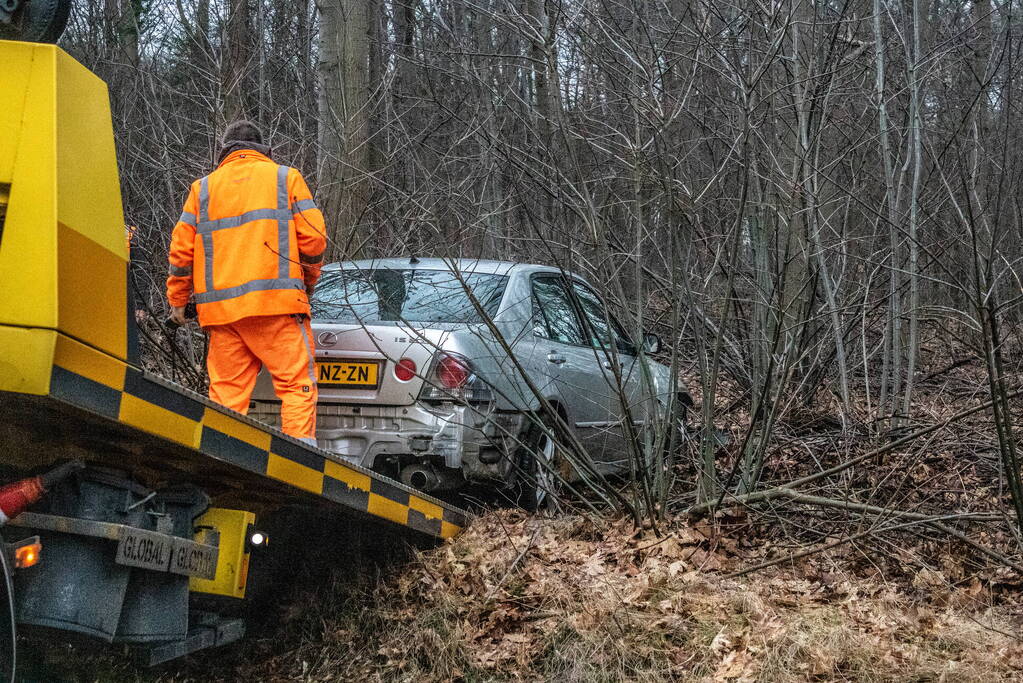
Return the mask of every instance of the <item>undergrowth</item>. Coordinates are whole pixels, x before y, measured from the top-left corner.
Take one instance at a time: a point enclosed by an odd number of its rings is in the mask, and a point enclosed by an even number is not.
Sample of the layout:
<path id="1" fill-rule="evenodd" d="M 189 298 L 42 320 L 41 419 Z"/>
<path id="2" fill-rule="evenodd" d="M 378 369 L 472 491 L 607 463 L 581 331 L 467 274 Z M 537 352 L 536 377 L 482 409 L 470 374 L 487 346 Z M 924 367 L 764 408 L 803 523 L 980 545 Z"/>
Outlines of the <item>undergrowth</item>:
<path id="1" fill-rule="evenodd" d="M 894 585 L 862 572 L 848 571 L 821 558 L 736 579 L 723 578 L 736 559 L 711 548 L 699 532 L 682 525 L 660 539 L 620 523 L 593 524 L 577 518 L 544 519 L 503 510 L 483 516 L 459 539 L 421 554 L 375 586 L 354 587 L 348 576 L 336 576 L 331 586 L 306 593 L 284 612 L 279 628 L 238 648 L 232 655 L 206 654 L 160 676 L 163 681 L 615 681 L 1010 681 L 1023 677 L 1023 647 L 1016 636 L 1017 618 L 1010 602 L 982 586 L 936 586 L 928 575 L 913 584 Z"/>
<path id="2" fill-rule="evenodd" d="M 833 508 L 775 504 L 756 511 L 722 508 L 714 518 L 689 521 L 681 514 L 690 499 L 682 495 L 659 532 L 635 528 L 627 521 L 575 516 L 552 519 L 504 510 L 483 513 L 461 536 L 437 548 L 415 553 L 411 561 L 400 551 L 371 570 L 355 561 L 327 578 L 319 576 L 267 614 L 263 628 L 238 645 L 200 654 L 153 672 L 134 668 L 112 655 L 73 659 L 53 649 L 59 675 L 39 680 L 192 682 L 212 681 L 1023 681 L 1023 647 L 1018 636 L 1020 575 L 976 550 L 979 545 L 1014 557 L 1014 540 L 1007 525 L 988 522 L 962 526 L 976 546 L 922 528 L 864 536 L 885 523 Z M 947 510 L 989 514 L 1005 509 L 988 417 L 981 414 L 954 424 L 909 449 L 879 458 L 815 492 L 892 508 L 926 513 Z M 861 426 L 846 433 L 817 418 L 828 406 L 785 417 L 766 461 L 771 481 L 784 482 L 863 453 L 892 436 Z M 976 365 L 956 362 L 926 375 L 917 394 L 919 420 L 938 423 L 984 395 Z M 721 425 L 738 438 L 748 418 L 740 409 L 722 409 Z M 347 557 L 361 557 L 359 548 L 331 537 Z M 734 447 L 718 454 L 723 472 L 737 456 Z M 767 569 L 729 578 L 735 572 L 779 560 Z M 827 548 L 789 561 L 790 553 Z M 380 547 L 364 554 L 380 564 Z M 679 482 L 693 481 L 692 473 L 680 472 Z"/>

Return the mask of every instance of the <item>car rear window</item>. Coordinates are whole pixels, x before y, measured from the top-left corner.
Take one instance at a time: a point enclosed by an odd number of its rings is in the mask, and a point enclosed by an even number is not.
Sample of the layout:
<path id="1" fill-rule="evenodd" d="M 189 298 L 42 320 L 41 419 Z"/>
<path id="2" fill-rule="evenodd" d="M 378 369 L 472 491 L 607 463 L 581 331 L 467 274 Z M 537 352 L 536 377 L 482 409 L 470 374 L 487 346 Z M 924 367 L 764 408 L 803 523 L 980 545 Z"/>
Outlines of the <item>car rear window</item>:
<path id="1" fill-rule="evenodd" d="M 367 323 L 389 321 L 466 323 L 482 323 L 482 318 L 473 303 L 469 291 L 490 318 L 496 313 L 508 280 L 507 276 L 478 273 L 455 273 L 450 271 L 402 269 L 347 270 L 325 271 L 314 292 L 311 301 L 313 318 L 347 323 Z"/>

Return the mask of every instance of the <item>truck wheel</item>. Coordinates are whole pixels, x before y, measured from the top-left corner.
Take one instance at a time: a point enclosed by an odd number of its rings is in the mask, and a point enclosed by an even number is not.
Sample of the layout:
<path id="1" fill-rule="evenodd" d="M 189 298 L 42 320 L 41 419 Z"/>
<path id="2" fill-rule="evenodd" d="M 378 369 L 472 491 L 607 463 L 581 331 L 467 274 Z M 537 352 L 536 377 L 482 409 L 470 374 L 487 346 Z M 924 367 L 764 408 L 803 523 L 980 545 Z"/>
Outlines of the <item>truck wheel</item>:
<path id="1" fill-rule="evenodd" d="M 9 24 L 0 24 L 0 39 L 17 40 L 31 42 L 56 43 L 67 26 L 71 7 L 71 0 L 22 0 L 18 3 L 13 3 L 9 0 L 0 0 L 6 6 L 18 6 L 13 15 Z"/>

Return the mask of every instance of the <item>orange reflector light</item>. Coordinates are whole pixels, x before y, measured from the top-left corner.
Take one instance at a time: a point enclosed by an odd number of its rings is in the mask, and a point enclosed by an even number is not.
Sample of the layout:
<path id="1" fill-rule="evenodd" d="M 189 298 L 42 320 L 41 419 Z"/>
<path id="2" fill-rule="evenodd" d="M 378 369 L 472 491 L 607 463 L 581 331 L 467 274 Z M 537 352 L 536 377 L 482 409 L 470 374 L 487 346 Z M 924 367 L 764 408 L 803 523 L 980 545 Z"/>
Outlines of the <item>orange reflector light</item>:
<path id="1" fill-rule="evenodd" d="M 15 557 L 15 565 L 18 569 L 22 569 L 34 566 L 39 562 L 42 547 L 40 542 L 36 542 L 16 548 L 14 553 Z"/>

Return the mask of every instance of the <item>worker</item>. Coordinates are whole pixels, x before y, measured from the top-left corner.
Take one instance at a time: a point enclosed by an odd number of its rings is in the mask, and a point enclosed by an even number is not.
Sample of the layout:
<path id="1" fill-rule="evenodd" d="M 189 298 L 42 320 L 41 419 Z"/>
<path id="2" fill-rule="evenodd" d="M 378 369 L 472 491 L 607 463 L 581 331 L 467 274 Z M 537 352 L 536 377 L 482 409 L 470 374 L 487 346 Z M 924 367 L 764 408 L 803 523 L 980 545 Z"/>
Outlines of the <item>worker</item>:
<path id="1" fill-rule="evenodd" d="M 314 445 L 317 390 L 311 329 L 309 296 L 319 276 L 326 244 L 324 219 L 299 171 L 274 162 L 258 128 L 249 121 L 238 121 L 227 127 L 217 159 L 217 168 L 209 175 L 193 182 L 171 239 L 167 296 L 174 322 L 183 326 L 188 298 L 194 297 L 199 323 L 209 335 L 208 363 L 209 399 L 245 415 L 260 367 L 266 366 L 281 404 L 281 429 L 288 434 Z"/>

